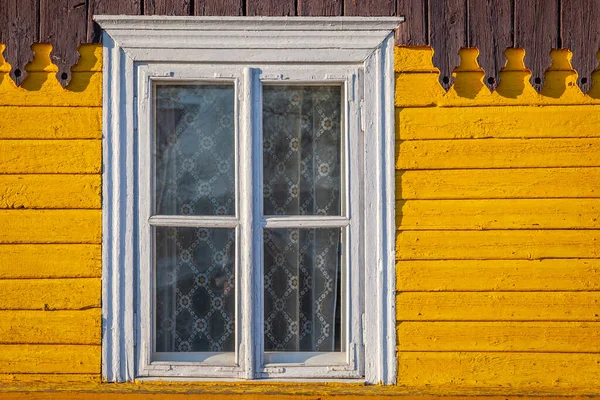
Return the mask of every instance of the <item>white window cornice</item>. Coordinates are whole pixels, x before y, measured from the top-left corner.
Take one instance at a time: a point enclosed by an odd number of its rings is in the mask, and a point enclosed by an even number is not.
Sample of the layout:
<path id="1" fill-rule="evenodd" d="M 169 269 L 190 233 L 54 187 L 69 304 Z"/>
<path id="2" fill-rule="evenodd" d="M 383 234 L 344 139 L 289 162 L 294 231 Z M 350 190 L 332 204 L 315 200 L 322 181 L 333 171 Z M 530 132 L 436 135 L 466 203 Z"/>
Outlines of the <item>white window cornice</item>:
<path id="1" fill-rule="evenodd" d="M 360 183 L 364 204 L 364 247 L 361 251 L 365 269 L 364 315 L 361 327 L 364 331 L 365 359 L 365 382 L 391 384 L 396 382 L 395 291 L 395 249 L 394 102 L 393 31 L 403 18 L 330 17 L 173 17 L 95 16 L 94 20 L 104 29 L 103 172 L 103 377 L 108 381 L 132 381 L 136 376 L 136 337 L 138 333 L 140 290 L 137 286 L 136 265 L 140 263 L 139 211 L 139 187 L 138 176 L 139 160 L 137 115 L 140 102 L 147 100 L 148 93 L 140 93 L 138 67 L 146 63 L 163 63 L 183 65 L 272 65 L 284 67 L 291 65 L 319 65 L 319 71 L 327 69 L 327 65 L 353 65 L 361 70 L 360 84 L 364 86 L 364 112 L 360 117 L 364 138 L 364 182 Z"/>

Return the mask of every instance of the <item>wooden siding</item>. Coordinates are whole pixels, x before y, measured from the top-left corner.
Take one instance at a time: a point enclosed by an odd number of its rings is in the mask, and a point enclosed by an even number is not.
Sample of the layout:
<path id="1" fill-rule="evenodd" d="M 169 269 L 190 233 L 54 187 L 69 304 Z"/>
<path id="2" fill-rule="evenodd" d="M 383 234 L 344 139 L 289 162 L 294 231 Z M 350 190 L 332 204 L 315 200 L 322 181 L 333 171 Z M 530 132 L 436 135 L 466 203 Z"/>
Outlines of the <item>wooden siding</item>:
<path id="1" fill-rule="evenodd" d="M 97 45 L 87 45 L 78 49 L 82 57 L 72 71 L 71 84 L 64 90 L 54 76 L 58 69 L 50 60 L 50 45 L 35 45 L 35 58 L 27 68 L 28 75 L 19 88 L 6 78 L 6 64 L 0 59 L 0 382 L 31 374 L 44 382 L 56 376 L 66 379 L 98 380 L 100 376 L 101 356 L 101 209 L 101 48 Z M 45 17 L 44 29 L 50 36 L 59 30 L 56 22 Z M 84 4 L 72 15 L 76 19 L 86 12 Z M 59 48 L 56 54 L 61 58 L 68 47 Z M 43 6 L 48 8 L 53 2 L 43 1 Z M 76 2 L 65 2 L 65 6 L 71 7 Z"/>
<path id="2" fill-rule="evenodd" d="M 98 43 L 101 39 L 101 30 L 92 20 L 93 15 L 104 14 L 155 15 L 294 16 L 405 16 L 407 21 L 398 28 L 397 41 L 398 45 L 430 45 L 435 49 L 434 62 L 441 72 L 438 80 L 447 90 L 453 81 L 453 69 L 458 66 L 458 52 L 460 48 L 474 46 L 481 50 L 480 63 L 486 72 L 484 83 L 493 90 L 500 80 L 499 72 L 505 64 L 504 50 L 509 47 L 523 47 L 527 50 L 526 61 L 532 72 L 531 83 L 538 90 L 543 86 L 545 70 L 550 66 L 550 49 L 563 47 L 570 48 L 574 53 L 574 65 L 579 74 L 578 83 L 586 93 L 591 86 L 592 72 L 598 64 L 596 53 L 600 45 L 600 25 L 595 22 L 600 14 L 600 0 L 354 0 L 96 0 L 4 0 L 0 9 L 0 41 L 7 45 L 6 58 L 13 66 L 12 76 L 19 85 L 25 76 L 24 66 L 30 59 L 29 47 L 35 42 L 48 42 L 54 46 L 53 61 L 59 66 L 58 77 L 64 85 L 72 78 L 69 68 L 78 60 L 77 47 L 80 43 Z"/>
<path id="3" fill-rule="evenodd" d="M 599 103 L 593 98 L 563 90 L 575 77 L 566 57 L 561 74 L 547 72 L 538 96 L 521 62 L 524 53 L 516 53 L 510 74 L 505 72 L 495 95 L 482 86 L 484 75 L 468 52 L 464 52 L 454 85 L 448 92 L 441 91 L 430 48 L 396 48 L 397 94 L 396 100 L 397 282 L 398 385 L 425 393 L 517 394 L 576 394 L 600 392 L 597 377 L 600 371 L 600 171 L 597 152 Z M 502 85 L 514 87 L 510 95 L 503 95 Z M 561 52 L 553 52 L 548 59 L 555 62 Z"/>

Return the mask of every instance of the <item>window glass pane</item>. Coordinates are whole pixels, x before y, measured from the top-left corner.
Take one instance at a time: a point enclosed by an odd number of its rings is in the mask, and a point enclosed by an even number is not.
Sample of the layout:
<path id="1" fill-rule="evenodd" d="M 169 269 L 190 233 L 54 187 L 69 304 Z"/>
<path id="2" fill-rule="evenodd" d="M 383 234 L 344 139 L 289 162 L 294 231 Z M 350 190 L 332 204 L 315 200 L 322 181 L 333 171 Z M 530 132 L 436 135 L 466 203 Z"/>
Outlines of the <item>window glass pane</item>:
<path id="1" fill-rule="evenodd" d="M 156 352 L 222 352 L 235 350 L 235 230 L 231 229 L 156 227 L 156 295 L 156 334 Z"/>
<path id="2" fill-rule="evenodd" d="M 234 113 L 234 101 L 235 91 L 233 85 L 156 85 L 156 144 L 155 197 L 156 213 L 160 215 L 235 215 L 235 181 L 234 136 L 235 132 Z"/>
<path id="3" fill-rule="evenodd" d="M 263 170 L 264 215 L 340 215 L 341 161 L 340 155 L 342 131 L 341 125 L 342 95 L 341 86 L 263 86 Z"/>
<path id="4" fill-rule="evenodd" d="M 341 319 L 342 311 L 342 281 L 341 232 L 340 228 L 328 229 L 264 229 L 264 307 L 265 351 L 328 352 L 343 350 L 341 343 L 342 327 Z"/>

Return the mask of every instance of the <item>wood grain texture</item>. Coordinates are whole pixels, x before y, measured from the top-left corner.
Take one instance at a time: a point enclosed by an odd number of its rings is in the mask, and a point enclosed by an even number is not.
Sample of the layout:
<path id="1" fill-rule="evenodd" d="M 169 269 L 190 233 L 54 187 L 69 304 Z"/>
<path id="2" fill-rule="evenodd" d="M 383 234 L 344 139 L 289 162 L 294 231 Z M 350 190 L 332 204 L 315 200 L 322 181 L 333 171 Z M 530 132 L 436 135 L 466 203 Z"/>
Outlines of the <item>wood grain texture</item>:
<path id="1" fill-rule="evenodd" d="M 397 0 L 396 15 L 405 17 L 405 20 L 396 31 L 396 44 L 401 45 L 420 46 L 429 44 L 428 19 L 428 12 L 425 1 L 415 0 Z"/>
<path id="2" fill-rule="evenodd" d="M 560 354 L 536 353 L 507 353 L 499 352 L 493 353 L 471 352 L 403 352 L 398 354 L 398 385 L 408 388 L 422 388 L 427 386 L 428 390 L 446 394 L 482 393 L 513 394 L 535 393 L 539 396 L 546 394 L 562 395 L 566 394 L 583 393 L 593 394 L 598 392 L 597 377 L 600 373 L 600 354 L 564 353 Z"/>
<path id="3" fill-rule="evenodd" d="M 558 0 L 546 0 L 542 1 L 534 0 L 520 0 L 515 2 L 515 43 L 516 47 L 524 48 L 526 52 L 525 59 L 525 65 L 532 71 L 531 81 L 532 85 L 539 91 L 543 85 L 544 81 L 544 72 L 550 65 L 551 60 L 549 54 L 552 48 L 559 48 L 559 15 Z"/>
<path id="4" fill-rule="evenodd" d="M 100 210 L 0 210 L 0 243 L 10 244 L 59 243 L 100 244 L 102 235 L 102 219 Z"/>
<path id="5" fill-rule="evenodd" d="M 144 0 L 144 15 L 176 15 L 183 16 L 192 15 L 193 11 L 191 8 L 191 0 Z"/>
<path id="6" fill-rule="evenodd" d="M 433 61 L 435 66 L 440 69 L 440 82 L 447 90 L 453 82 L 452 72 L 454 68 L 458 66 L 460 62 L 458 54 L 459 49 L 467 46 L 467 4 L 466 0 L 429 0 L 429 23 L 430 33 L 429 44 L 433 47 L 434 51 Z"/>
<path id="7" fill-rule="evenodd" d="M 478 48 L 480 52 L 478 60 L 481 67 L 485 70 L 486 74 L 484 81 L 490 89 L 494 89 L 497 85 L 499 78 L 498 73 L 505 63 L 504 50 L 509 47 L 513 47 L 513 31 L 512 27 L 514 12 L 511 0 L 475 0 L 468 3 L 469 11 L 469 46 Z"/>
<path id="8" fill-rule="evenodd" d="M 93 308 L 98 308 L 102 305 L 100 300 L 101 292 L 101 280 L 97 278 L 79 278 L 77 279 L 18 279 L 0 280 L 0 310 L 43 310 L 47 311 L 62 310 L 83 310 Z"/>
<path id="9" fill-rule="evenodd" d="M 600 292 L 455 292 L 403 292 L 396 295 L 397 319 L 401 321 L 547 321 L 600 322 Z"/>
<path id="10" fill-rule="evenodd" d="M 409 171 L 397 172 L 396 179 L 397 198 L 408 199 L 489 199 L 540 198 L 600 198 L 600 190 L 597 182 L 600 182 L 600 168 L 594 167 L 587 168 L 538 168 L 516 169 L 455 170 Z"/>
<path id="11" fill-rule="evenodd" d="M 496 200 L 410 200 L 396 203 L 396 222 L 399 230 L 479 230 L 502 229 L 600 229 L 600 199 L 498 199 Z"/>
<path id="12" fill-rule="evenodd" d="M 101 197 L 100 193 L 101 175 L 32 175 L 0 175 L 0 208 L 60 208 L 101 209 Z"/>
<path id="13" fill-rule="evenodd" d="M 396 148 L 397 162 L 396 169 L 416 169 L 507 168 L 600 166 L 600 138 L 594 138 L 568 139 L 554 138 L 533 140 L 513 139 L 435 140 L 405 141 L 397 143 Z"/>
<path id="14" fill-rule="evenodd" d="M 36 16 L 39 8 L 39 4 L 37 0 L 2 0 L 0 11 L 0 43 L 6 44 L 6 49 L 4 53 L 4 57 L 8 63 L 12 65 L 11 77 L 18 85 L 22 82 L 26 75 L 24 67 L 32 58 L 31 45 L 38 41 L 38 25 Z"/>
<path id="15" fill-rule="evenodd" d="M 396 11 L 395 0 L 344 0 L 344 15 L 349 16 L 394 16 Z"/>
<path id="16" fill-rule="evenodd" d="M 19 245 L 11 244 L 0 244 L 0 279 L 29 278 L 101 278 L 101 246 L 85 244 L 54 245 L 46 244 L 23 244 Z"/>
<path id="17" fill-rule="evenodd" d="M 101 345 L 101 309 L 91 309 L 82 311 L 0 311 L 0 344 L 78 344 Z"/>
<path id="18" fill-rule="evenodd" d="M 404 140 L 421 139 L 458 139 L 481 138 L 571 138 L 600 137 L 600 132 L 597 128 L 600 124 L 600 107 L 594 106 L 569 106 L 531 107 L 516 106 L 512 107 L 467 107 L 445 108 L 440 107 L 422 108 L 407 108 L 397 109 L 396 128 L 397 138 Z"/>
<path id="19" fill-rule="evenodd" d="M 303 16 L 341 16 L 343 9 L 343 0 L 298 0 L 298 15 Z"/>
<path id="20" fill-rule="evenodd" d="M 588 91 L 592 81 L 591 74 L 598 66 L 598 60 L 595 53 L 600 49 L 600 29 L 597 23 L 600 18 L 600 0 L 561 0 L 562 14 L 562 47 L 570 49 L 573 53 L 572 63 L 574 68 L 578 73 L 578 82 L 581 88 L 584 92 Z"/>
<path id="21" fill-rule="evenodd" d="M 244 15 L 245 0 L 195 0 L 194 5 L 194 15 L 205 16 L 240 16 Z"/>
<path id="22" fill-rule="evenodd" d="M 600 323 L 596 322 L 587 323 L 577 322 L 451 322 L 401 322 L 397 327 L 398 351 L 476 351 L 490 352 L 494 351 L 509 352 L 523 352 L 600 353 Z"/>
<path id="23" fill-rule="evenodd" d="M 0 139 L 101 139 L 102 131 L 101 127 L 102 111 L 100 107 L 34 107 L 0 106 L 0 115 L 6 116 L 0 119 Z"/>
<path id="24" fill-rule="evenodd" d="M 79 57 L 77 50 L 79 44 L 86 42 L 86 36 L 87 16 L 86 3 L 79 0 L 40 0 L 40 24 L 39 31 L 40 42 L 50 43 L 54 46 L 51 55 L 51 60 L 60 68 L 57 76 L 62 84 L 66 85 L 71 78 L 71 68 L 77 61 Z"/>
<path id="25" fill-rule="evenodd" d="M 69 345 L 0 345 L 0 373 L 30 373 L 61 374 L 65 373 L 80 374 L 99 373 L 101 368 L 101 346 Z"/>
<path id="26" fill-rule="evenodd" d="M 102 144 L 100 140 L 0 140 L 0 174 L 31 173 L 74 173 L 78 174 L 101 173 Z"/>
<path id="27" fill-rule="evenodd" d="M 296 9 L 295 0 L 246 0 L 246 12 L 248 16 L 296 16 Z"/>
<path id="28" fill-rule="evenodd" d="M 87 43 L 100 43 L 102 34 L 101 27 L 93 21 L 92 17 L 95 15 L 137 15 L 141 14 L 141 4 L 143 0 L 129 0 L 125 1 L 121 0 L 88 0 L 87 25 Z"/>
<path id="29" fill-rule="evenodd" d="M 600 259 L 544 259 L 542 260 L 443 260 L 397 261 L 396 266 L 397 279 L 396 286 L 398 291 L 553 291 L 587 291 L 600 290 Z"/>
<path id="30" fill-rule="evenodd" d="M 550 258 L 600 258 L 600 230 L 495 230 L 493 231 L 402 231 L 397 234 L 396 249 L 396 260 L 402 260 L 516 260 L 534 260 Z"/>

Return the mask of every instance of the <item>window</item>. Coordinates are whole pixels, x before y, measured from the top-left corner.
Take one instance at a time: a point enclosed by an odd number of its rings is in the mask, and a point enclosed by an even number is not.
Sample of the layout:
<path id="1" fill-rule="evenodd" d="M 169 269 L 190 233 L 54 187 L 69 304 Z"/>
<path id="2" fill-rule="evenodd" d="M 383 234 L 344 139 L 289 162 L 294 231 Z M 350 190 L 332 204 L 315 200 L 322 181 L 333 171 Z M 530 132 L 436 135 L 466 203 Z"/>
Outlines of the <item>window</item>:
<path id="1" fill-rule="evenodd" d="M 103 252 L 103 374 L 108 381 L 123 381 L 146 377 L 261 379 L 363 379 L 368 383 L 395 382 L 394 237 L 393 31 L 398 18 L 185 18 L 103 16 L 95 18 L 105 30 Z"/>

